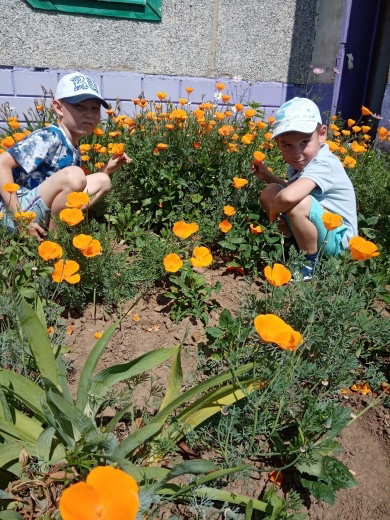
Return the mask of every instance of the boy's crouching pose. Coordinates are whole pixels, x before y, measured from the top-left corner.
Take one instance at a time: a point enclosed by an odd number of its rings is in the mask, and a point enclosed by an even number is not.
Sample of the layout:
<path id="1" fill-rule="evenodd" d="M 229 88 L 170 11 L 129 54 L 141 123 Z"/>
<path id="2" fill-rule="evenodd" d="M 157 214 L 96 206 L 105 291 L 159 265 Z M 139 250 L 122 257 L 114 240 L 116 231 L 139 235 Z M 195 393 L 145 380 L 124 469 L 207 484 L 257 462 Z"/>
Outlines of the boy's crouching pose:
<path id="1" fill-rule="evenodd" d="M 66 200 L 69 193 L 85 191 L 92 197 L 89 206 L 94 204 L 103 196 L 109 192 L 111 186 L 110 175 L 120 166 L 131 161 L 126 154 L 114 155 L 101 171 L 86 176 L 81 167 L 80 153 L 78 145 L 80 139 L 92 133 L 99 123 L 101 106 L 108 108 L 107 104 L 102 98 L 97 84 L 89 77 L 77 72 L 66 75 L 59 81 L 52 104 L 59 118 L 59 123 L 35 131 L 0 156 L 0 209 L 3 213 L 3 223 L 11 232 L 16 228 L 12 215 L 20 210 L 36 212 L 36 220 L 28 227 L 31 234 L 42 240 L 47 226 L 52 229 L 56 223 L 49 217 L 58 215 L 66 206 Z M 17 183 L 21 188 L 15 193 L 9 193 L 3 188 L 6 183 Z"/>
<path id="2" fill-rule="evenodd" d="M 272 174 L 263 163 L 254 163 L 251 170 L 269 185 L 260 193 L 260 200 L 271 221 L 279 220 L 281 229 L 286 236 L 294 236 L 300 250 L 305 251 L 307 260 L 301 274 L 304 280 L 310 279 L 316 262 L 319 249 L 323 244 L 323 254 L 337 256 L 343 249 L 347 248 L 351 237 L 357 234 L 356 200 L 353 186 L 340 161 L 330 150 L 325 142 L 327 131 L 326 125 L 322 124 L 320 113 L 316 104 L 305 98 L 294 98 L 281 106 L 276 115 L 276 120 L 273 127 L 273 136 L 288 166 L 287 173 L 288 177 L 287 181 Z M 344 225 L 328 233 L 322 221 L 322 214 L 327 211 L 343 216 Z"/>

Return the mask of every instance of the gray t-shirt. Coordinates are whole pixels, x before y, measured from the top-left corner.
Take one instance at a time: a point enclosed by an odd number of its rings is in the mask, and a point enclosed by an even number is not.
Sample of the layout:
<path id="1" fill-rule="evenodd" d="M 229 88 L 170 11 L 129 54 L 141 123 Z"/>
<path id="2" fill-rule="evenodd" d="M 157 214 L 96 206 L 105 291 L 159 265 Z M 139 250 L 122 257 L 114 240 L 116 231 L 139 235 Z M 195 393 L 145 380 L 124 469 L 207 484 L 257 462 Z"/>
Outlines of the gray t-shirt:
<path id="1" fill-rule="evenodd" d="M 316 183 L 316 186 L 311 193 L 322 206 L 329 211 L 343 216 L 344 223 L 348 228 L 343 238 L 343 248 L 348 247 L 350 238 L 358 234 L 356 203 L 356 199 L 353 186 L 340 161 L 329 149 L 328 144 L 322 144 L 318 154 L 302 171 L 298 171 L 289 166 L 287 172 L 289 184 L 300 178 L 305 178 L 310 179 Z"/>

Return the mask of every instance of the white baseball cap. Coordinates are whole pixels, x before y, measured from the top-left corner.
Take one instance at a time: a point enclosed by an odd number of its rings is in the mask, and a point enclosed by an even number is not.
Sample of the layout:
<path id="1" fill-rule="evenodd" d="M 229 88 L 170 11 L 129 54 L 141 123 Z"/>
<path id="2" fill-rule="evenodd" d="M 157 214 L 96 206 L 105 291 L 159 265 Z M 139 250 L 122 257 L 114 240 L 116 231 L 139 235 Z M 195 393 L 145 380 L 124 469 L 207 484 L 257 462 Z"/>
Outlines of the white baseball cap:
<path id="1" fill-rule="evenodd" d="M 78 103 L 87 99 L 93 98 L 98 99 L 105 108 L 108 108 L 108 105 L 101 96 L 99 88 L 95 81 L 91 78 L 79 72 L 75 72 L 66 75 L 60 79 L 57 85 L 55 96 L 55 99 L 62 100 L 72 104 Z"/>
<path id="2" fill-rule="evenodd" d="M 322 121 L 318 106 L 312 101 L 306 98 L 293 97 L 293 99 L 288 101 L 281 106 L 276 113 L 275 123 L 273 125 L 272 130 L 273 138 L 274 138 L 284 133 L 294 131 L 302 133 L 313 133 L 319 123 L 322 125 Z"/>

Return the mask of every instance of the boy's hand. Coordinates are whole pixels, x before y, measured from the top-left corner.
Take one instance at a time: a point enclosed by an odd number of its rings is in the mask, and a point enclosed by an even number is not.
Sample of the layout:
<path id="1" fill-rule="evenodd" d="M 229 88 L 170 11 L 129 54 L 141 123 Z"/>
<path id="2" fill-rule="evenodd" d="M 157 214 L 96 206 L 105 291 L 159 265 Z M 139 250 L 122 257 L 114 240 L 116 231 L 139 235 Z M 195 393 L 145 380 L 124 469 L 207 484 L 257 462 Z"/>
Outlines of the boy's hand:
<path id="1" fill-rule="evenodd" d="M 33 222 L 28 226 L 27 230 L 30 235 L 37 238 L 38 242 L 42 242 L 46 237 L 46 233 L 44 229 L 35 222 Z"/>
<path id="2" fill-rule="evenodd" d="M 111 157 L 102 171 L 107 174 L 110 175 L 116 171 L 121 165 L 125 164 L 129 164 L 133 161 L 132 159 L 128 157 L 126 153 L 121 153 L 123 154 L 118 154 L 114 155 Z"/>
<path id="3" fill-rule="evenodd" d="M 267 182 L 270 176 L 270 173 L 264 162 L 257 162 L 257 161 L 252 163 L 251 168 L 252 173 L 253 173 L 260 179 L 266 182 Z"/>

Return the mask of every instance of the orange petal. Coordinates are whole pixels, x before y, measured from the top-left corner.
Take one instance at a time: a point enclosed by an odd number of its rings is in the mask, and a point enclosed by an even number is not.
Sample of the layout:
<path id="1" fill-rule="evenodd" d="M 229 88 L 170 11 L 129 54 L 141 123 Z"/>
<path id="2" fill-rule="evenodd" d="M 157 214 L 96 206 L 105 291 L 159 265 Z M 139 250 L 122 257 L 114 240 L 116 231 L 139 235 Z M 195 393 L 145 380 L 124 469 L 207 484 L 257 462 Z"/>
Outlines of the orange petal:
<path id="1" fill-rule="evenodd" d="M 59 508 L 61 516 L 63 520 L 96 520 L 98 517 L 98 510 L 99 506 L 98 495 L 95 489 L 83 482 L 82 482 L 72 485 L 63 492 L 59 502 Z"/>

